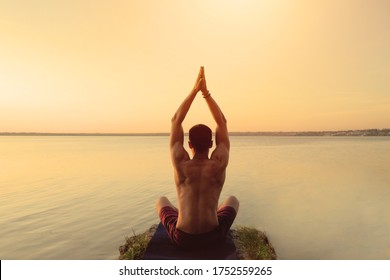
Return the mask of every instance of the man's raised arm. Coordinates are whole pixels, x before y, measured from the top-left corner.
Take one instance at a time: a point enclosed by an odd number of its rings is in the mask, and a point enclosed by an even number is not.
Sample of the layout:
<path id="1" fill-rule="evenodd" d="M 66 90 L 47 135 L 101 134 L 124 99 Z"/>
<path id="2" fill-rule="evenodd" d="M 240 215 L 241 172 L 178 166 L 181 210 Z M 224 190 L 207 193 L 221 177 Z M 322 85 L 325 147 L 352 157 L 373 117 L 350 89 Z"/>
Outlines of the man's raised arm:
<path id="1" fill-rule="evenodd" d="M 171 122 L 170 146 L 171 150 L 172 158 L 175 164 L 179 160 L 185 158 L 187 154 L 183 146 L 184 138 L 184 131 L 182 126 L 182 122 L 183 122 L 191 106 L 193 101 L 200 89 L 200 85 L 202 82 L 203 68 L 201 68 L 195 83 L 194 87 L 179 107 L 173 117 Z"/>
<path id="2" fill-rule="evenodd" d="M 229 136 L 227 128 L 227 122 L 225 117 L 218 105 L 216 101 L 213 98 L 207 88 L 205 75 L 204 74 L 204 70 L 202 66 L 202 78 L 201 82 L 200 89 L 202 92 L 203 97 L 206 101 L 212 115 L 214 119 L 217 124 L 217 128 L 215 134 L 217 148 L 220 144 L 226 145 L 225 146 L 229 151 L 230 145 Z"/>
<path id="3" fill-rule="evenodd" d="M 205 98 L 213 117 L 217 124 L 216 133 L 216 145 L 224 144 L 229 150 L 230 147 L 230 143 L 228 135 L 227 125 L 227 121 L 224 115 L 214 99 L 211 96 L 209 92 L 204 98 Z"/>
<path id="4" fill-rule="evenodd" d="M 209 92 L 207 88 L 206 81 L 204 74 L 204 69 L 201 74 L 203 74 L 201 82 L 200 89 L 207 103 L 211 113 L 217 125 L 216 132 L 216 145 L 217 147 L 212 156 L 220 160 L 226 161 L 226 165 L 228 160 L 228 155 L 230 147 L 230 143 L 228 133 L 227 125 L 227 121 L 224 115 L 218 105 Z"/>

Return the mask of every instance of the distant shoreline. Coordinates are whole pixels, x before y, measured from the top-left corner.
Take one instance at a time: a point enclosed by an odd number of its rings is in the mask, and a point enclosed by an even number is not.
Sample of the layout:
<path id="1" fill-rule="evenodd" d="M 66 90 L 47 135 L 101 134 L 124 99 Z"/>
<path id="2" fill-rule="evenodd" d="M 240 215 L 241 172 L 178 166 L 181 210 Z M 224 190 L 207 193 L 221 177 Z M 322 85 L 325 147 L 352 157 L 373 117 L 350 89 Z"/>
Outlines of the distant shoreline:
<path id="1" fill-rule="evenodd" d="M 229 132 L 229 136 L 390 136 L 390 129 L 365 129 L 363 130 L 353 130 L 331 131 L 311 131 L 289 132 Z M 169 136 L 169 133 L 52 133 L 30 132 L 0 132 L 0 136 Z"/>

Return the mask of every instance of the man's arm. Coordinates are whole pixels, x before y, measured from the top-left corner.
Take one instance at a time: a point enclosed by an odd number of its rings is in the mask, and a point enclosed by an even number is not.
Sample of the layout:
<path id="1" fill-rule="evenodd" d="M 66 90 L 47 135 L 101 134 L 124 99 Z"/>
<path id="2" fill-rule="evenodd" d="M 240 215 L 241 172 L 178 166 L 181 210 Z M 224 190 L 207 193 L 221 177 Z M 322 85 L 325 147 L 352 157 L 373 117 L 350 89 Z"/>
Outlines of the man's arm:
<path id="1" fill-rule="evenodd" d="M 183 145 L 184 141 L 184 131 L 182 126 L 182 122 L 183 122 L 191 106 L 193 101 L 200 89 L 200 85 L 202 82 L 203 68 L 200 70 L 194 87 L 179 107 L 173 117 L 171 121 L 171 127 L 170 142 L 171 154 L 172 160 L 175 166 L 179 161 L 185 159 L 189 159 L 189 155 L 185 150 Z"/>
<path id="2" fill-rule="evenodd" d="M 223 145 L 229 150 L 230 148 L 230 143 L 228 133 L 227 125 L 227 121 L 224 115 L 219 107 L 216 102 L 211 95 L 206 95 L 205 98 L 213 117 L 217 124 L 216 133 L 216 142 L 217 148 L 219 145 Z"/>
<path id="3" fill-rule="evenodd" d="M 229 135 L 228 137 L 227 121 L 224 115 L 216 102 L 210 94 L 207 88 L 206 81 L 204 74 L 204 69 L 202 73 L 203 74 L 201 82 L 200 89 L 207 103 L 211 113 L 217 125 L 216 132 L 216 148 L 213 153 L 211 157 L 213 159 L 219 160 L 224 165 L 228 164 L 230 144 Z"/>

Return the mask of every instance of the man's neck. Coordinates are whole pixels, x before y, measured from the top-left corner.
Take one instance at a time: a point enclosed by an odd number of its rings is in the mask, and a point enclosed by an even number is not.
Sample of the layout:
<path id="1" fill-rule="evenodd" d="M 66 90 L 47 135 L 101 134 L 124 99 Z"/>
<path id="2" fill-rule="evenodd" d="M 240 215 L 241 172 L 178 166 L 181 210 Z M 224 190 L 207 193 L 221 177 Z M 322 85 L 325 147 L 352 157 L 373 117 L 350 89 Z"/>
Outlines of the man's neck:
<path id="1" fill-rule="evenodd" d="M 201 153 L 195 153 L 193 157 L 193 159 L 209 159 L 208 154 L 208 150 L 207 152 Z"/>

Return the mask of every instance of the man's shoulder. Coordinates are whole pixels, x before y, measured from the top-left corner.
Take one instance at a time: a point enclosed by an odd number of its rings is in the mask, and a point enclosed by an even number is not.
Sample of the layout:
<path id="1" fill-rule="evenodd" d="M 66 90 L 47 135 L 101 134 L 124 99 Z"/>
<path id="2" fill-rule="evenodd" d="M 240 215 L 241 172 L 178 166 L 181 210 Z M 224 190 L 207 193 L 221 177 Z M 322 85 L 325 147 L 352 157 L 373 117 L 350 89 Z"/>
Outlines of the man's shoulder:
<path id="1" fill-rule="evenodd" d="M 175 144 L 171 146 L 171 157 L 175 166 L 177 166 L 181 164 L 182 162 L 190 160 L 189 154 L 187 152 L 184 148 L 183 146 L 178 143 L 175 143 Z"/>
<path id="2" fill-rule="evenodd" d="M 220 144 L 213 152 L 210 158 L 212 160 L 216 162 L 220 165 L 225 168 L 228 164 L 229 158 L 229 149 L 226 145 Z"/>

